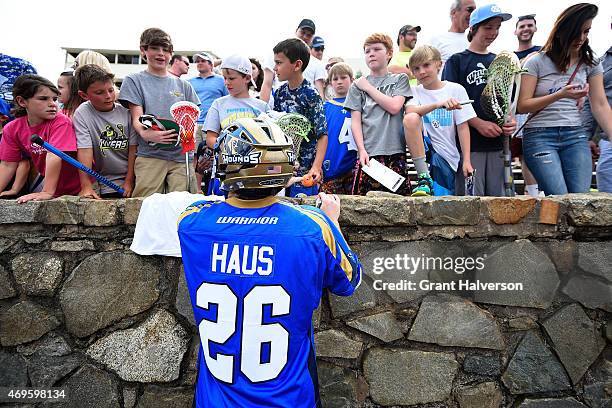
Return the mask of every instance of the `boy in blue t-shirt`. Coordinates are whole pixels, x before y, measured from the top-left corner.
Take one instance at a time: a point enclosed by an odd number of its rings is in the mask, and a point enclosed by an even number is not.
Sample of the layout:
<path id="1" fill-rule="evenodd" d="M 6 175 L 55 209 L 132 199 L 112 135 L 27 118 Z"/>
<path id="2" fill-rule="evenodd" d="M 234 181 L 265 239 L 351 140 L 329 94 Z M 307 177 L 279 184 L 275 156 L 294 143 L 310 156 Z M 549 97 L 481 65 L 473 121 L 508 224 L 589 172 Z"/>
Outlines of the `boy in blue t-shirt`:
<path id="1" fill-rule="evenodd" d="M 351 112 L 343 108 L 348 91 L 353 80 L 353 71 L 347 63 L 337 63 L 329 70 L 328 81 L 331 85 L 336 97 L 325 102 L 324 107 L 328 131 L 328 140 L 327 151 L 323 163 L 324 181 L 320 189 L 326 193 L 351 194 L 353 182 L 353 169 L 357 160 L 357 148 L 351 131 Z"/>
<path id="2" fill-rule="evenodd" d="M 309 47 L 301 39 L 293 38 L 279 42 L 273 49 L 275 65 L 274 70 L 279 80 L 287 82 L 279 87 L 274 96 L 274 110 L 279 112 L 296 113 L 303 115 L 312 123 L 312 129 L 308 137 L 309 141 L 303 141 L 297 158 L 299 165 L 297 176 L 310 176 L 316 183 L 320 183 L 322 179 L 322 164 L 324 159 L 328 141 L 324 110 L 322 100 L 318 92 L 311 83 L 304 79 L 303 72 L 306 68 L 310 59 Z M 306 187 L 300 183 L 296 183 L 289 188 L 288 195 L 294 197 L 298 195 L 316 195 L 318 191 L 318 186 Z"/>

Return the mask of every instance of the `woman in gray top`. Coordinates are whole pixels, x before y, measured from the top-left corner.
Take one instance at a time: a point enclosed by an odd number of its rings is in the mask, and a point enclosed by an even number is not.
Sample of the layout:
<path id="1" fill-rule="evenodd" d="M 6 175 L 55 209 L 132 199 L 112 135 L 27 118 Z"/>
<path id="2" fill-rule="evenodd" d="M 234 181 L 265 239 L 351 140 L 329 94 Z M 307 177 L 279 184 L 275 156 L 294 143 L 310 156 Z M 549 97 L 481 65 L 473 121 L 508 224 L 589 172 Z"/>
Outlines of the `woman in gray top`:
<path id="1" fill-rule="evenodd" d="M 605 96 L 602 65 L 594 55 L 589 45 L 588 36 L 592 22 L 598 11 L 598 7 L 592 4 L 580 3 L 567 8 L 557 19 L 548 39 L 540 52 L 527 60 L 524 67 L 527 71 L 522 77 L 518 107 L 519 113 L 531 113 L 533 118 L 527 122 L 523 135 L 523 149 L 525 160 L 546 195 L 588 192 L 590 187 L 592 167 L 591 155 L 587 133 L 582 126 L 580 113 L 585 97 L 590 97 L 593 114 L 607 133 L 612 129 L 612 112 Z"/>

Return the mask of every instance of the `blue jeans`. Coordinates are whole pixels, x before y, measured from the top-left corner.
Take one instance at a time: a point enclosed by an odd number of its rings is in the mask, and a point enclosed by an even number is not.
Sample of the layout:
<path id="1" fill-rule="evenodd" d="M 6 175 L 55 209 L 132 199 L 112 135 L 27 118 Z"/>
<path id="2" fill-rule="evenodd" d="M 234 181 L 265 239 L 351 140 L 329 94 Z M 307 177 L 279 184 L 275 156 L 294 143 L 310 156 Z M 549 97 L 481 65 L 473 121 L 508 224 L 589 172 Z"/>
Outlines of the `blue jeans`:
<path id="1" fill-rule="evenodd" d="M 552 127 L 528 128 L 523 130 L 523 154 L 527 165 L 537 180 L 540 190 L 544 191 L 546 195 L 557 195 L 571 193 L 583 193 L 589 191 L 592 177 L 592 162 L 591 153 L 586 132 L 580 125 L 576 127 Z"/>
<path id="2" fill-rule="evenodd" d="M 610 141 L 602 139 L 599 143 L 600 151 L 600 155 L 596 171 L 597 171 L 597 184 L 599 192 L 605 192 L 612 193 L 612 144 Z"/>

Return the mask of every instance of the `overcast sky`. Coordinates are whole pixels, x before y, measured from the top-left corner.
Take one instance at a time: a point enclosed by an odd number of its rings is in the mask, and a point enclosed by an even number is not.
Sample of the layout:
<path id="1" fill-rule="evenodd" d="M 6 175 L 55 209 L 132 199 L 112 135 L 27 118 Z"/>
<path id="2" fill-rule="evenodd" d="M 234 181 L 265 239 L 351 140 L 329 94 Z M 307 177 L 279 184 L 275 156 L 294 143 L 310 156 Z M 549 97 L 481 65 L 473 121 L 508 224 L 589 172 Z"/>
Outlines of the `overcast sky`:
<path id="1" fill-rule="evenodd" d="M 326 49 L 324 57 L 337 56 L 348 58 L 361 58 L 363 40 L 372 32 L 385 32 L 395 39 L 399 28 L 404 24 L 421 25 L 420 41 L 436 33 L 447 31 L 450 25 L 449 12 L 451 0 L 376 0 L 372 2 L 356 1 L 312 0 L 304 2 L 255 0 L 203 1 L 116 0 L 94 1 L 61 0 L 52 2 L 39 0 L 25 1 L 0 0 L 3 27 L 0 52 L 30 60 L 41 74 L 54 81 L 64 67 L 64 54 L 60 47 L 122 49 L 137 49 L 140 33 L 147 27 L 160 27 L 171 35 L 176 50 L 208 49 L 221 56 L 240 53 L 261 58 L 268 54 L 277 42 L 293 35 L 297 25 L 303 17 L 315 20 L 318 34 L 325 39 Z M 536 13 L 539 30 L 535 37 L 535 44 L 543 44 L 559 12 L 577 1 L 559 0 L 500 0 L 496 2 L 504 11 L 515 15 Z M 601 54 L 612 45 L 610 25 L 612 13 L 612 1 L 592 1 L 600 7 L 599 14 L 594 22 L 590 38 L 591 44 L 597 54 Z M 514 50 L 517 42 L 513 34 L 516 19 L 502 24 L 500 35 L 492 47 L 492 51 Z M 489 2 L 477 0 L 477 5 L 483 5 Z"/>

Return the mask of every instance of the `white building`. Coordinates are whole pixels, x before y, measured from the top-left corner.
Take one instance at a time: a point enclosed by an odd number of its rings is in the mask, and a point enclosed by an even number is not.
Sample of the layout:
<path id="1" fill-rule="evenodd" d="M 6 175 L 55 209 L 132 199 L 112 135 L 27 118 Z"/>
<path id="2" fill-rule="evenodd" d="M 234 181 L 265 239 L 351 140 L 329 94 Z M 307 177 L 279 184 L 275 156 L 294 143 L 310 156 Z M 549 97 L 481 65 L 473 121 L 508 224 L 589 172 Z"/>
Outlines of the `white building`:
<path id="1" fill-rule="evenodd" d="M 91 49 L 102 54 L 110 61 L 112 71 L 115 76 L 115 83 L 120 84 L 125 76 L 129 74 L 141 71 L 146 69 L 146 62 L 141 59 L 139 50 L 123 50 L 101 49 Z M 71 69 L 77 56 L 80 52 L 90 48 L 79 48 L 61 47 L 65 52 L 65 70 Z M 198 75 L 196 67 L 192 60 L 193 55 L 203 50 L 184 50 L 182 51 L 174 51 L 174 54 L 180 54 L 188 57 L 190 62 L 189 73 L 182 77 L 186 79 Z M 216 58 L 216 54 L 210 51 L 204 51 Z"/>

